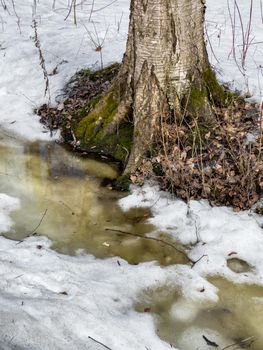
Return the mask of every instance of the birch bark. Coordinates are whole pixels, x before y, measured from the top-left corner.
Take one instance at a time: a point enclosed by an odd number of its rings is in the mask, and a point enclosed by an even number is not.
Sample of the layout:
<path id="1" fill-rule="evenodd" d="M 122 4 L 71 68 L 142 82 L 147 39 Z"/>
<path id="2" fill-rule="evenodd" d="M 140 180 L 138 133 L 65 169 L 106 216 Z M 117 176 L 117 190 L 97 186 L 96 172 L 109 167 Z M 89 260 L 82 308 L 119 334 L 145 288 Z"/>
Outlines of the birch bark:
<path id="1" fill-rule="evenodd" d="M 161 117 L 164 117 L 172 113 L 179 117 L 186 103 L 194 88 L 202 92 L 205 88 L 204 73 L 209 66 L 204 38 L 204 23 L 205 5 L 204 0 L 131 0 L 130 21 L 127 46 L 123 64 L 120 75 L 120 81 L 124 82 L 121 98 L 124 103 L 132 108 L 134 128 L 133 146 L 125 172 L 132 172 L 140 163 L 142 157 L 151 146 L 154 134 Z M 203 113 L 207 108 L 206 101 L 203 101 Z"/>

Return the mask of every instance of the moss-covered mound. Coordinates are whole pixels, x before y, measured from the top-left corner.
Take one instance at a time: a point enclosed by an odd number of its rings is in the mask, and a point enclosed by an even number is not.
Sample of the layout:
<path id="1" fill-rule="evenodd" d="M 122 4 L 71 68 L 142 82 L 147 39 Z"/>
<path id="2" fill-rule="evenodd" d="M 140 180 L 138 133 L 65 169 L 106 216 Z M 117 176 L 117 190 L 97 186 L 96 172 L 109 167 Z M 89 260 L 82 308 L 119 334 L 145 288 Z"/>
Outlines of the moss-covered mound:
<path id="1" fill-rule="evenodd" d="M 109 127 L 119 106 L 119 97 L 115 82 L 119 69 L 119 64 L 115 64 L 98 71 L 93 71 L 89 69 L 83 69 L 74 76 L 65 88 L 65 100 L 56 107 L 52 108 L 46 105 L 41 106 L 36 112 L 41 116 L 41 122 L 46 125 L 50 132 L 56 129 L 60 129 L 65 142 L 75 149 L 81 152 L 96 154 L 100 156 L 104 156 L 125 163 L 130 152 L 133 133 L 133 125 L 128 119 L 124 120 L 113 128 Z"/>
<path id="2" fill-rule="evenodd" d="M 89 152 L 94 152 L 100 154 L 104 154 L 124 163 L 125 163 L 130 152 L 133 133 L 133 126 L 128 120 L 124 121 L 113 130 L 109 127 L 117 111 L 119 104 L 118 95 L 113 85 L 110 92 L 105 95 L 96 96 L 90 103 L 90 109 L 89 113 L 77 123 L 74 126 L 74 133 L 77 139 L 80 140 L 80 147 Z"/>

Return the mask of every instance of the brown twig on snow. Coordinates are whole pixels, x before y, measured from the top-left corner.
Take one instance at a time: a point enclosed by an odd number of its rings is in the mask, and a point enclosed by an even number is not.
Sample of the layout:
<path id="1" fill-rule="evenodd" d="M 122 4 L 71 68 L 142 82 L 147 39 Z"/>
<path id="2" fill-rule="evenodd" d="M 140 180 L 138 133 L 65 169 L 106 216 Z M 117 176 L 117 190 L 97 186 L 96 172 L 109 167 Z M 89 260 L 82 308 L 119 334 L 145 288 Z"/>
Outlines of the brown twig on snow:
<path id="1" fill-rule="evenodd" d="M 93 13 L 95 2 L 95 0 L 92 1 L 92 2 L 90 14 L 88 22 L 89 21 L 90 23 L 91 19 Z"/>
<path id="2" fill-rule="evenodd" d="M 246 62 L 248 51 L 254 40 L 254 37 L 251 37 L 252 31 L 252 26 L 253 4 L 253 0 L 250 0 L 249 11 L 248 22 L 245 30 L 244 16 L 243 17 L 239 6 L 237 0 L 234 0 L 234 8 L 232 14 L 230 7 L 230 0 L 227 1 L 229 15 L 231 23 L 232 31 L 232 48 L 230 54 L 232 53 L 235 62 L 239 70 L 244 77 L 246 76 Z M 241 34 L 241 45 L 237 45 L 237 46 L 241 46 L 240 59 L 240 64 L 238 61 L 236 54 L 236 36 L 237 21 L 239 22 Z"/>
<path id="3" fill-rule="evenodd" d="M 101 342 L 97 340 L 90 336 L 88 336 L 88 338 L 101 345 L 105 348 L 109 350 L 113 350 L 112 349 Z"/>
<path id="4" fill-rule="evenodd" d="M 33 22 L 34 34 L 34 41 L 35 45 L 38 50 L 39 54 L 40 65 L 43 72 L 45 84 L 45 90 L 44 95 L 45 97 L 48 92 L 48 96 L 50 102 L 51 97 L 50 95 L 49 82 L 48 73 L 45 65 L 45 61 L 43 53 L 41 48 L 40 41 L 38 36 L 37 23 L 37 22 L 34 18 Z"/>
<path id="5" fill-rule="evenodd" d="M 66 21 L 70 15 L 73 9 L 74 24 L 77 25 L 77 21 L 76 8 L 76 0 L 72 0 L 70 6 L 68 13 L 64 20 Z"/>
<path id="6" fill-rule="evenodd" d="M 138 237 L 142 239 L 155 241 L 163 244 L 172 248 L 181 254 L 185 256 L 187 260 L 193 264 L 197 263 L 196 262 L 190 259 L 185 252 L 181 250 L 171 243 L 168 242 L 158 238 L 151 237 L 145 236 L 138 234 L 120 230 L 117 229 L 105 228 L 106 231 L 110 231 L 126 235 L 132 235 L 130 236 Z"/>
<path id="7" fill-rule="evenodd" d="M 19 29 L 20 34 L 22 33 L 21 30 L 20 22 L 20 18 L 17 13 L 14 0 L 11 0 L 12 5 L 14 13 L 17 19 L 17 25 Z"/>
<path id="8" fill-rule="evenodd" d="M 103 69 L 103 58 L 102 51 L 104 44 L 109 28 L 108 26 L 107 28 L 104 37 L 101 42 L 98 34 L 96 26 L 94 22 L 92 22 L 93 25 L 96 38 L 94 39 L 91 33 L 88 29 L 84 23 L 82 23 L 87 32 L 87 33 L 89 36 L 91 41 L 94 46 L 94 50 L 97 52 L 99 52 L 100 56 L 101 69 Z"/>

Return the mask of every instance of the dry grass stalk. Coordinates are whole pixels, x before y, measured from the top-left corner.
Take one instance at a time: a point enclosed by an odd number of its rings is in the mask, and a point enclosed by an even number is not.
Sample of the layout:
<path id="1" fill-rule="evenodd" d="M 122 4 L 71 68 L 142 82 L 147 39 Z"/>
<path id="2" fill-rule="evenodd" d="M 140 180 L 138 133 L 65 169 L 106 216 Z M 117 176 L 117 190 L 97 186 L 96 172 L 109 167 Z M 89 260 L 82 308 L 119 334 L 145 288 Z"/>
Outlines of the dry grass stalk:
<path id="1" fill-rule="evenodd" d="M 51 97 L 50 93 L 49 80 L 48 73 L 46 68 L 44 56 L 42 51 L 40 41 L 38 35 L 37 22 L 34 18 L 33 22 L 34 34 L 34 38 L 33 38 L 35 45 L 38 50 L 39 54 L 40 66 L 42 70 L 44 78 L 45 84 L 45 88 L 44 95 L 45 97 L 48 93 L 48 99 L 50 104 Z"/>

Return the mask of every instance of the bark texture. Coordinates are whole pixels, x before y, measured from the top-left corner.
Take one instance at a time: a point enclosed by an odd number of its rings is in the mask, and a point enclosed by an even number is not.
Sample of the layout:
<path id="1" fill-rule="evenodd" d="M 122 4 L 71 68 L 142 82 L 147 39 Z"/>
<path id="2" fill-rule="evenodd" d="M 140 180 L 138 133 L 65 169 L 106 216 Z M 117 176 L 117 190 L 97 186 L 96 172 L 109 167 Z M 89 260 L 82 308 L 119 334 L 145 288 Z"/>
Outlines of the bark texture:
<path id="1" fill-rule="evenodd" d="M 150 149 L 154 133 L 161 118 L 171 113 L 180 115 L 183 101 L 189 100 L 192 90 L 202 91 L 205 87 L 204 72 L 208 66 L 207 54 L 204 39 L 204 28 L 203 30 L 205 7 L 204 0 L 131 0 L 130 22 L 126 52 L 120 76 L 120 82 L 124 83 L 122 90 L 121 100 L 132 108 L 134 127 L 134 133 L 133 146 L 125 172 L 131 172 L 138 166 L 145 151 Z"/>

